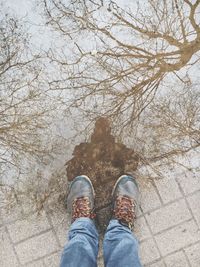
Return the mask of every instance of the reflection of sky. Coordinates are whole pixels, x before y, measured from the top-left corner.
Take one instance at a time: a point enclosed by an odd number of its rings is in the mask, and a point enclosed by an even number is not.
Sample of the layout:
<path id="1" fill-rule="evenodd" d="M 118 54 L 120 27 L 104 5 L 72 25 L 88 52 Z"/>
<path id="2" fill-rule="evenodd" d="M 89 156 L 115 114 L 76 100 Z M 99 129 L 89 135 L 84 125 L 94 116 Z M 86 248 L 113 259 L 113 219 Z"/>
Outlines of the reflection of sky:
<path id="1" fill-rule="evenodd" d="M 49 47 L 49 46 L 51 42 L 51 33 L 48 28 L 44 25 L 45 23 L 43 18 L 42 17 L 41 7 L 37 6 L 37 1 L 31 0 L 6 0 L 5 5 L 5 6 L 9 8 L 11 12 L 12 15 L 12 13 L 18 18 L 22 18 L 24 22 L 25 27 L 28 28 L 28 32 L 29 32 L 32 38 L 32 44 L 37 48 L 43 49 Z"/>
<path id="2" fill-rule="evenodd" d="M 30 15 L 32 15 L 28 12 L 30 12 L 33 6 L 32 5 L 33 1 L 29 0 L 6 0 L 5 5 L 13 9 L 13 11 L 15 11 L 17 15 L 24 16 L 28 13 Z M 33 16 L 33 13 L 32 14 Z"/>

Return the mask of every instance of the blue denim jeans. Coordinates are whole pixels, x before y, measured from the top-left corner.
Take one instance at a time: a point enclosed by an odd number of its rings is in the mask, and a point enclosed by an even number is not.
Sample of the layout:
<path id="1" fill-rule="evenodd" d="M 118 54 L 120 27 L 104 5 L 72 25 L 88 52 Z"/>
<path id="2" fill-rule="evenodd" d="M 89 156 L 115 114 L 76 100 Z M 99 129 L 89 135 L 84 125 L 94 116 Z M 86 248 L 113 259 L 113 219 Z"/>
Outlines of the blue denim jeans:
<path id="1" fill-rule="evenodd" d="M 79 218 L 72 224 L 69 233 L 69 242 L 67 242 L 64 248 L 61 259 L 60 267 L 97 267 L 98 243 L 98 233 L 94 223 L 91 219 L 87 218 Z M 122 225 L 116 220 L 111 220 L 106 231 L 103 244 L 104 258 L 104 263 L 106 267 L 140 267 L 142 266 L 139 259 L 138 252 L 138 243 L 135 237 L 128 227 Z"/>

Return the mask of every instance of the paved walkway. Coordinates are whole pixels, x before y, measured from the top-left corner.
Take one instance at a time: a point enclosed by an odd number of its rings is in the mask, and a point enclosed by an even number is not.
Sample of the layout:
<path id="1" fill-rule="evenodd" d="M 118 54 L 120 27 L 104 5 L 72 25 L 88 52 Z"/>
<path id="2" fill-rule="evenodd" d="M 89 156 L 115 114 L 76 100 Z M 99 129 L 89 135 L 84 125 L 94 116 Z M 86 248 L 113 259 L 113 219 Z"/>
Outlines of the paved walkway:
<path id="1" fill-rule="evenodd" d="M 179 173 L 176 178 L 170 177 L 154 181 L 146 185 L 139 180 L 141 195 L 141 205 L 136 224 L 135 231 L 140 243 L 140 253 L 143 265 L 147 267 L 200 267 L 200 176 L 193 174 Z M 58 211 L 54 212 L 46 211 L 39 217 L 31 213 L 25 219 L 21 213 L 21 208 L 15 212 L 9 215 L 1 214 L 0 225 L 0 255 L 1 267 L 15 267 L 19 266 L 36 267 L 54 267 L 59 266 L 59 261 L 62 248 L 66 240 L 66 233 L 69 227 L 69 222 L 64 211 Z M 99 260 L 99 266 L 103 266 L 102 261 L 102 253 L 100 253 Z"/>

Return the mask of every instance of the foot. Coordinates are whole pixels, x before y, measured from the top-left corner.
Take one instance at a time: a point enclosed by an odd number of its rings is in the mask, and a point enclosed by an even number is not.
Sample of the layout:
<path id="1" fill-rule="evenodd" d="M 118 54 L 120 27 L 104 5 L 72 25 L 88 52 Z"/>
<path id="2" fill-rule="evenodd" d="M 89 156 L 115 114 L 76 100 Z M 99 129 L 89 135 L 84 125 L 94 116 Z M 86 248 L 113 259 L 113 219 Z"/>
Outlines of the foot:
<path id="1" fill-rule="evenodd" d="M 122 175 L 117 181 L 114 187 L 112 195 L 113 204 L 114 208 L 113 213 L 113 218 L 119 220 L 120 223 L 124 225 L 129 227 L 132 231 L 134 224 L 134 222 L 136 218 L 136 209 L 138 205 L 139 194 L 139 190 L 136 181 L 132 176 L 128 175 Z"/>
<path id="2" fill-rule="evenodd" d="M 94 207 L 94 199 L 95 195 L 93 186 L 91 181 L 87 176 L 83 175 L 76 177 L 71 184 L 67 200 L 67 204 L 68 210 L 71 215 L 71 222 L 73 222 L 78 218 L 84 217 L 93 219 L 95 218 Z"/>

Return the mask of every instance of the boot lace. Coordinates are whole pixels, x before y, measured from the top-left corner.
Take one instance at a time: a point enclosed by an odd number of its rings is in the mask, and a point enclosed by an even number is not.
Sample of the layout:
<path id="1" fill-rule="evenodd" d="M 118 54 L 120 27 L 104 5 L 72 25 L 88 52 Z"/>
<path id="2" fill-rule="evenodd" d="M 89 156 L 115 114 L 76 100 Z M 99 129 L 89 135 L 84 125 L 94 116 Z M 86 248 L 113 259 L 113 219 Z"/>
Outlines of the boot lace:
<path id="1" fill-rule="evenodd" d="M 131 198 L 126 196 L 117 196 L 116 199 L 114 213 L 114 218 L 118 219 L 123 225 L 123 223 L 125 224 L 132 230 L 134 225 L 134 221 L 136 217 L 135 211 L 136 205 L 135 201 Z"/>
<path id="2" fill-rule="evenodd" d="M 72 206 L 72 222 L 76 220 L 75 219 L 82 217 L 87 217 L 93 219 L 94 219 L 96 215 L 95 214 L 93 210 L 91 209 L 89 197 L 81 197 L 74 200 Z"/>

